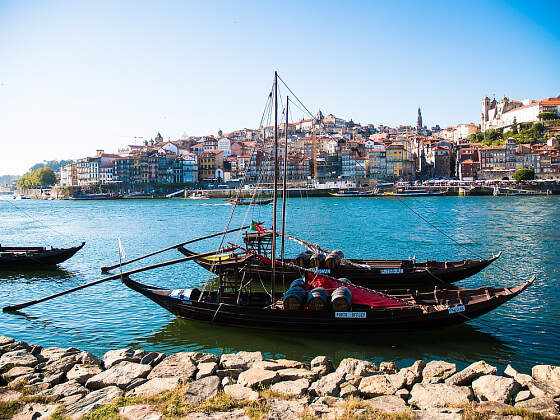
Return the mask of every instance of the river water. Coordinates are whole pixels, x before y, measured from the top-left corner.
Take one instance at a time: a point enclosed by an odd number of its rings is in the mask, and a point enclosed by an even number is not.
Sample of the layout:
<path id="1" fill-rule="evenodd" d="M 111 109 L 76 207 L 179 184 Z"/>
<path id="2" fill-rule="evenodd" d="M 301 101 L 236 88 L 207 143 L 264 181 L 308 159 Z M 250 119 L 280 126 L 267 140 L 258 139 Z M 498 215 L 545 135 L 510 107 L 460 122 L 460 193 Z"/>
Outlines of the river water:
<path id="1" fill-rule="evenodd" d="M 218 353 L 242 350 L 262 351 L 269 357 L 309 360 L 317 355 L 327 355 L 337 362 L 348 356 L 377 361 L 394 361 L 402 367 L 417 359 L 454 361 L 461 367 L 473 361 L 483 359 L 503 369 L 508 363 L 525 372 L 537 363 L 560 364 L 560 268 L 560 197 L 411 197 L 400 200 L 395 198 L 299 198 L 288 201 L 287 231 L 329 249 L 342 249 L 347 257 L 440 259 L 448 260 L 486 256 L 503 251 L 502 258 L 480 273 L 459 283 L 461 287 L 517 285 L 533 275 L 538 276 L 535 284 L 520 296 L 487 315 L 463 325 L 435 330 L 402 333 L 336 334 L 317 331 L 310 333 L 283 333 L 222 327 L 182 320 L 120 284 L 117 279 L 30 307 L 19 314 L 0 313 L 0 333 L 43 346 L 74 346 L 101 355 L 109 349 L 129 347 L 168 352 L 201 350 Z M 85 248 L 57 269 L 26 272 L 0 271 L 0 306 L 22 302 L 58 292 L 102 277 L 100 267 L 118 262 L 118 236 L 129 259 L 182 241 L 223 230 L 233 208 L 219 200 L 183 200 L 54 201 L 20 200 L 0 197 L 0 243 L 7 245 L 40 245 L 71 246 L 86 240 Z M 162 287 L 181 288 L 199 286 L 209 278 L 208 273 L 194 263 L 189 262 L 134 275 L 135 280 Z M 232 228 L 255 219 L 271 225 L 271 205 L 249 208 L 237 208 L 231 222 Z M 134 267 L 181 257 L 176 250 L 138 262 Z M 191 249 L 201 252 L 214 249 L 221 243 L 219 238 L 193 244 Z M 287 255 L 294 255 L 302 250 L 297 244 L 287 243 Z M 225 241 L 239 243 L 239 234 L 229 234 Z M 455 240 L 445 238 L 434 226 Z M 414 211 L 430 222 L 426 223 Z"/>

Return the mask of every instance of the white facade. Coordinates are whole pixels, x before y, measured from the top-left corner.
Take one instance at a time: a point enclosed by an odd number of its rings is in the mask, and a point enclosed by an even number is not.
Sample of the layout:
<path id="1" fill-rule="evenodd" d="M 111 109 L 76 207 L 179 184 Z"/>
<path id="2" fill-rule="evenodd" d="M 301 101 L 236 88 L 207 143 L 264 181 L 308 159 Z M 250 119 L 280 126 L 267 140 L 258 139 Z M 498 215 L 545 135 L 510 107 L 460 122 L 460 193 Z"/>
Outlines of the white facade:
<path id="1" fill-rule="evenodd" d="M 223 137 L 218 140 L 217 145 L 217 149 L 223 151 L 224 153 L 224 158 L 230 157 L 231 153 L 231 141 L 228 137 Z"/>

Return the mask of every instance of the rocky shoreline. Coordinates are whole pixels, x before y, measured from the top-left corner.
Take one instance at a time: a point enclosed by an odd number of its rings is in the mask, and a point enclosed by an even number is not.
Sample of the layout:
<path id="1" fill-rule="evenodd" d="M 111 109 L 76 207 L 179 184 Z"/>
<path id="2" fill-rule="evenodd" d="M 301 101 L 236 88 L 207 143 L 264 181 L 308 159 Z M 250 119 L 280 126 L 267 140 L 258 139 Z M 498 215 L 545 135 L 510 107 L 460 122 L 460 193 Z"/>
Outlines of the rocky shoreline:
<path id="1" fill-rule="evenodd" d="M 412 366 L 400 369 L 392 362 L 375 363 L 351 358 L 343 359 L 336 369 L 326 356 L 318 356 L 309 363 L 287 360 L 265 360 L 261 352 L 240 352 L 220 356 L 199 352 L 182 352 L 167 356 L 161 353 L 130 349 L 110 350 L 101 358 L 75 348 L 40 347 L 0 335 L 0 373 L 3 382 L 0 391 L 0 419 L 112 419 L 116 418 L 156 420 L 164 418 L 213 419 L 307 419 L 324 418 L 349 419 L 353 418 L 392 419 L 537 419 L 560 418 L 560 366 L 534 365 L 531 375 L 521 374 L 509 365 L 502 376 L 497 376 L 497 368 L 479 360 L 459 372 L 454 364 L 443 361 L 416 361 Z"/>

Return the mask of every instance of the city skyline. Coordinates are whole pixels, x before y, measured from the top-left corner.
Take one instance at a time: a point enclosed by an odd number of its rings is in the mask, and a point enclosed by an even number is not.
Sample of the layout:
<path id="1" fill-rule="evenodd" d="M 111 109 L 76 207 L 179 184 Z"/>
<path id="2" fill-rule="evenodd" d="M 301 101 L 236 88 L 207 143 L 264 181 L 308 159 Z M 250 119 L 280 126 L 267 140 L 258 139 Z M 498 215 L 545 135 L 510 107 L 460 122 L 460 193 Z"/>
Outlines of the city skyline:
<path id="1" fill-rule="evenodd" d="M 76 159 L 99 148 L 111 151 L 135 141 L 135 137 L 152 138 L 158 131 L 174 140 L 183 134 L 202 135 L 258 125 L 273 71 L 277 69 L 313 113 L 319 110 L 361 123 L 415 125 L 419 106 L 425 126 L 480 122 L 480 100 L 485 96 L 540 99 L 559 95 L 560 34 L 552 19 L 556 3 L 534 10 L 522 4 L 498 2 L 492 4 L 454 5 L 452 9 L 439 2 L 427 7 L 408 2 L 400 11 L 386 5 L 358 3 L 348 6 L 336 3 L 289 5 L 283 10 L 268 9 L 259 4 L 209 6 L 167 2 L 158 6 L 125 2 L 114 5 L 87 3 L 62 6 L 52 2 L 37 4 L 0 1 L 0 62 L 7 63 L 0 71 L 0 136 L 3 152 L 0 156 L 0 174 L 23 174 L 33 163 L 54 159 Z"/>

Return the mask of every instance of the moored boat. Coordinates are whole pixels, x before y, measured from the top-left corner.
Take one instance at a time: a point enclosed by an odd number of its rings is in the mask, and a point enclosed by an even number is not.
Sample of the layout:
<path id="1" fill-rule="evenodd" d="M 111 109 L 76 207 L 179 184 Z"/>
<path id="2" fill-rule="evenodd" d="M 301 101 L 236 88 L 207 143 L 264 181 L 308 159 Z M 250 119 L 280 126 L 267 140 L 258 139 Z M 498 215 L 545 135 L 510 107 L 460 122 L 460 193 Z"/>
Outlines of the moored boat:
<path id="1" fill-rule="evenodd" d="M 85 242 L 78 246 L 67 248 L 52 248 L 48 249 L 44 247 L 4 247 L 0 246 L 0 268 L 22 268 L 53 265 L 61 263 L 67 260 L 83 248 Z"/>
<path id="2" fill-rule="evenodd" d="M 236 205 L 266 205 L 272 203 L 273 199 L 256 199 L 252 200 L 246 199 L 232 199 L 227 201 L 229 204 Z"/>
<path id="3" fill-rule="evenodd" d="M 367 192 L 355 190 L 339 190 L 336 192 L 329 192 L 329 196 L 330 195 L 334 197 L 369 197 L 377 195 L 373 192 Z"/>
<path id="4" fill-rule="evenodd" d="M 387 192 L 382 195 L 387 196 L 410 197 L 417 196 L 442 196 L 446 193 L 442 191 L 430 191 L 423 189 L 399 189 L 395 192 Z"/>

